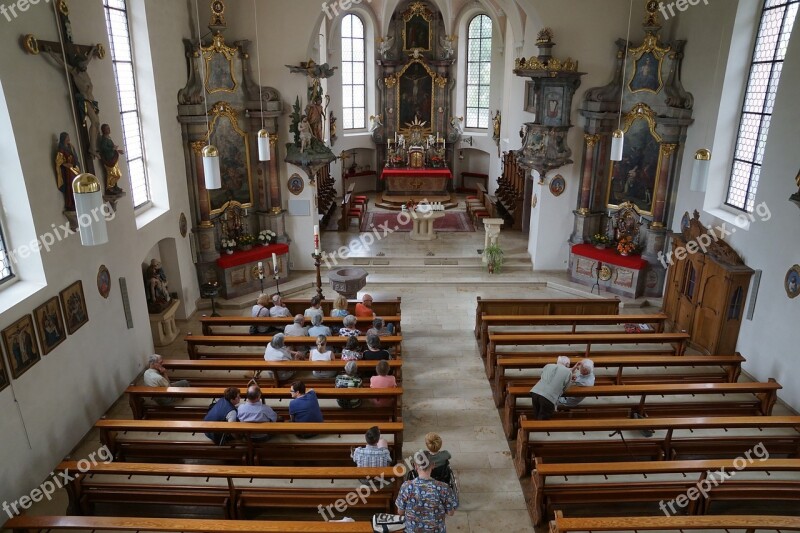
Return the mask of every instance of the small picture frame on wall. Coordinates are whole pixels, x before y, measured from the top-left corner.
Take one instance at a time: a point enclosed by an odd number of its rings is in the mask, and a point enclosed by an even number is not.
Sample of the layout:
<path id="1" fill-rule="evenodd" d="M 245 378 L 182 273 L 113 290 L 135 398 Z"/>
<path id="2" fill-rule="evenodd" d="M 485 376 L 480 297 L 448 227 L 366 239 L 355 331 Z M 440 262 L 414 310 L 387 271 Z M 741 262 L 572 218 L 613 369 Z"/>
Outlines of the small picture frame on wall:
<path id="1" fill-rule="evenodd" d="M 6 362 L 1 352 L 0 355 L 0 392 L 10 384 L 10 379 L 6 365 Z"/>
<path id="2" fill-rule="evenodd" d="M 35 308 L 33 313 L 37 331 L 42 349 L 42 354 L 47 355 L 57 346 L 65 340 L 67 336 L 62 311 L 57 297 L 52 297 L 39 307 Z"/>
<path id="3" fill-rule="evenodd" d="M 65 314 L 66 327 L 69 334 L 73 334 L 88 321 L 88 316 L 82 284 L 81 280 L 79 280 L 60 292 L 60 298 Z"/>
<path id="4" fill-rule="evenodd" d="M 788 271 L 785 278 L 785 288 L 788 298 L 796 298 L 800 293 L 800 265 L 794 264 Z"/>
<path id="5" fill-rule="evenodd" d="M 17 379 L 41 359 L 39 348 L 36 340 L 36 336 L 31 315 L 26 315 L 2 331 L 3 344 L 9 356 L 9 361 L 13 378 Z"/>

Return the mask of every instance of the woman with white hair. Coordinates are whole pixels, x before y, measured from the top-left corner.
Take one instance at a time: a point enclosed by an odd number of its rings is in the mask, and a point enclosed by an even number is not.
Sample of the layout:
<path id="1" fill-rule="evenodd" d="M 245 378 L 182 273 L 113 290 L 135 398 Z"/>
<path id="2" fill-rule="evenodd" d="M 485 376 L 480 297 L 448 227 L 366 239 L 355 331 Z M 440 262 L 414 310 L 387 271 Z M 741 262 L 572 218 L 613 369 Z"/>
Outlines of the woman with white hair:
<path id="1" fill-rule="evenodd" d="M 343 320 L 343 327 L 339 331 L 339 336 L 360 336 L 361 332 L 356 328 L 357 320 L 356 316 L 352 315 L 346 315 Z"/>
<path id="2" fill-rule="evenodd" d="M 539 420 L 549 420 L 555 411 L 555 406 L 559 398 L 571 382 L 570 362 L 568 357 L 564 356 L 559 356 L 556 363 L 552 363 L 545 366 L 542 371 L 540 379 L 530 392 L 534 414 L 534 419 Z"/>
<path id="3" fill-rule="evenodd" d="M 570 387 L 576 386 L 581 387 L 589 387 L 594 386 L 595 380 L 594 369 L 594 365 L 593 361 L 587 358 L 580 361 L 573 366 Z M 574 407 L 583 401 L 584 397 L 560 397 L 558 401 L 558 407 Z"/>
<path id="4" fill-rule="evenodd" d="M 312 326 L 308 330 L 308 335 L 313 337 L 323 335 L 327 337 L 333 335 L 329 327 L 323 325 L 323 315 L 319 314 L 313 314 L 311 317 Z"/>
<path id="5" fill-rule="evenodd" d="M 271 342 L 267 345 L 264 356 L 265 361 L 289 361 L 301 359 L 301 353 L 296 351 L 290 351 L 285 345 L 285 335 L 281 333 L 273 335 Z M 278 379 L 282 381 L 291 379 L 295 373 L 294 371 L 278 371 Z"/>
<path id="6" fill-rule="evenodd" d="M 345 366 L 344 373 L 337 375 L 335 383 L 335 388 L 360 388 L 363 380 L 358 373 L 358 367 L 356 361 L 349 361 Z M 337 399 L 337 402 L 340 407 L 347 409 L 357 408 L 361 406 L 362 400 L 357 398 L 355 399 Z"/>

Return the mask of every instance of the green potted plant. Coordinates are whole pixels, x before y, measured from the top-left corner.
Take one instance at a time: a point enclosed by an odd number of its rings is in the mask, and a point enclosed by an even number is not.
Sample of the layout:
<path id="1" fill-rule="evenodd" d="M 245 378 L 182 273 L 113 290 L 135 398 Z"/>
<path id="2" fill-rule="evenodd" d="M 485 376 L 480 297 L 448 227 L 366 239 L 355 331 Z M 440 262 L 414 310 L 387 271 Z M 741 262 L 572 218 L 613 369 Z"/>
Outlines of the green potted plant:
<path id="1" fill-rule="evenodd" d="M 610 243 L 610 239 L 607 235 L 598 233 L 594 235 L 591 239 L 592 244 L 599 249 L 603 249 L 607 247 Z"/>
<path id="2" fill-rule="evenodd" d="M 501 271 L 504 260 L 504 253 L 501 247 L 497 244 L 491 244 L 485 248 L 484 253 L 487 263 L 489 273 L 498 273 Z"/>

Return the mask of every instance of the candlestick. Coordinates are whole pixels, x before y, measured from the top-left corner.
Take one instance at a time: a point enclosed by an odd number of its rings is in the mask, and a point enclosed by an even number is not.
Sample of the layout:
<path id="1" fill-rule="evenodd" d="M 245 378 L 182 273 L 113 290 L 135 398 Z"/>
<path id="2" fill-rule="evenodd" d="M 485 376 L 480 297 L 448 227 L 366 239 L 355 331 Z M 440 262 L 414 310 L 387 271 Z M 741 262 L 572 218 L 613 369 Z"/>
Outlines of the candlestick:
<path id="1" fill-rule="evenodd" d="M 319 254 L 319 246 L 320 240 L 319 225 L 315 225 L 314 228 L 314 246 L 315 254 Z"/>
<path id="2" fill-rule="evenodd" d="M 257 266 L 258 268 L 258 275 L 259 279 L 264 279 L 264 273 L 263 264 L 262 262 L 258 262 Z"/>
<path id="3" fill-rule="evenodd" d="M 278 268 L 277 257 L 275 253 L 272 253 L 273 271 L 276 275 L 278 271 Z"/>

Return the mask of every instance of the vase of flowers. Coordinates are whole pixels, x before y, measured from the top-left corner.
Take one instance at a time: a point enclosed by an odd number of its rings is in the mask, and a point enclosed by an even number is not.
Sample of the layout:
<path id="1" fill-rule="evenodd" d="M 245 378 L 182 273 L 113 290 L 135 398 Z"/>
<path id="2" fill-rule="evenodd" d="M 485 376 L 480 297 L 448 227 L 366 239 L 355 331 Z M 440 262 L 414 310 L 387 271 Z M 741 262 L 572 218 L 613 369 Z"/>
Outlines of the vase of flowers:
<path id="1" fill-rule="evenodd" d="M 610 242 L 610 240 L 607 235 L 598 233 L 592 236 L 591 241 L 594 246 L 599 249 L 603 249 L 607 247 Z"/>
<path id="2" fill-rule="evenodd" d="M 221 241 L 221 247 L 226 254 L 232 254 L 235 247 L 237 246 L 237 242 L 233 239 L 229 239 L 223 238 Z"/>
<path id="3" fill-rule="evenodd" d="M 405 209 L 408 211 L 415 211 L 416 208 L 418 204 L 414 201 L 412 200 L 408 200 L 404 205 Z"/>
<path id="4" fill-rule="evenodd" d="M 626 235 L 621 238 L 618 242 L 616 248 L 618 253 L 623 256 L 626 256 L 635 252 L 637 247 L 630 235 Z"/>
<path id="5" fill-rule="evenodd" d="M 252 249 L 253 243 L 254 245 L 256 238 L 249 234 L 244 234 L 239 237 L 238 245 L 240 249 L 245 251 Z"/>
<path id="6" fill-rule="evenodd" d="M 272 243 L 276 238 L 276 233 L 270 230 L 263 230 L 258 233 L 257 239 L 262 246 L 266 246 Z"/>

